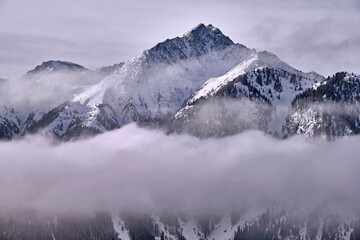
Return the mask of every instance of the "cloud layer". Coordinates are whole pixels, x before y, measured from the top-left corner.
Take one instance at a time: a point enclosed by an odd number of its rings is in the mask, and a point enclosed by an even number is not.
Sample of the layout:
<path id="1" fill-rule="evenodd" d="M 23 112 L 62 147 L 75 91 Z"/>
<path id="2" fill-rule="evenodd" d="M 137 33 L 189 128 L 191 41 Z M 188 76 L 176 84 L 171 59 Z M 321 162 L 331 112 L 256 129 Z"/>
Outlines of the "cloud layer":
<path id="1" fill-rule="evenodd" d="M 157 131 L 140 129 L 132 124 L 121 129 L 104 134 L 88 140 L 59 144 L 49 143 L 48 139 L 40 136 L 28 137 L 24 140 L 0 143 L 0 210 L 31 208 L 46 212 L 53 212 L 66 214 L 116 209 L 155 213 L 165 211 L 172 211 L 188 213 L 200 212 L 211 212 L 247 206 L 264 207 L 275 204 L 308 208 L 323 206 L 350 211 L 359 207 L 360 195 L 358 190 L 360 165 L 358 154 L 359 137 L 349 137 L 330 143 L 308 141 L 301 138 L 293 138 L 286 140 L 276 140 L 257 131 L 251 131 L 225 138 L 201 140 L 185 135 L 169 136 Z"/>

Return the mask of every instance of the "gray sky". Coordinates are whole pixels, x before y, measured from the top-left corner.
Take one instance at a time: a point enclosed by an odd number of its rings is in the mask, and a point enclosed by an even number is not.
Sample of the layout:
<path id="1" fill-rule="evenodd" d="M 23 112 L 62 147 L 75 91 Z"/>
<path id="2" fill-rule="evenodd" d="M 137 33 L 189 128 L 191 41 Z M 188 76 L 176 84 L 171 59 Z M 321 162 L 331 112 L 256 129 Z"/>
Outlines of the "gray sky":
<path id="1" fill-rule="evenodd" d="M 269 50 L 275 53 L 286 62 L 303 71 L 315 71 L 327 75 L 343 70 L 360 73 L 360 30 L 360 0 L 305 0 L 301 1 L 289 0 L 224 0 L 220 1 L 210 0 L 126 0 L 62 0 L 0 0 L 0 78 L 16 78 L 42 62 L 53 59 L 73 61 L 91 69 L 105 65 L 109 65 L 130 59 L 143 50 L 150 48 L 160 41 L 181 35 L 200 22 L 211 23 L 219 28 L 234 41 L 259 50 Z"/>

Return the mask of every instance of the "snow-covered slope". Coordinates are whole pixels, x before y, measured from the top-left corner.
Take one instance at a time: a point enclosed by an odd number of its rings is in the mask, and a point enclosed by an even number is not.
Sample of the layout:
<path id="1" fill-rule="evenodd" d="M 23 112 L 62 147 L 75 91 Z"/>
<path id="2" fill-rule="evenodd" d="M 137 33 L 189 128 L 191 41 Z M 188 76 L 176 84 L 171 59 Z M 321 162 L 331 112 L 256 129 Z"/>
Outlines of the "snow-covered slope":
<path id="1" fill-rule="evenodd" d="M 145 123 L 153 123 L 157 124 L 162 121 L 168 121 L 173 114 L 182 106 L 185 100 L 209 78 L 221 76 L 237 65 L 251 56 L 255 52 L 242 45 L 234 43 L 218 29 L 210 25 L 201 24 L 182 36 L 159 43 L 154 47 L 143 52 L 128 62 L 120 69 L 94 86 L 75 96 L 64 112 L 60 113 L 59 117 L 48 126 L 47 130 L 60 136 L 78 129 L 89 129 L 100 132 L 119 127 L 134 121 Z"/>
<path id="2" fill-rule="evenodd" d="M 73 95 L 78 93 L 98 82 L 104 77 L 103 73 L 89 70 L 77 64 L 59 61 L 49 61 L 43 63 L 27 73 L 19 79 L 9 80 L 1 82 L 0 87 L 0 138 L 12 138 L 17 135 L 21 135 L 27 131 L 33 131 L 35 126 L 44 127 L 48 124 L 50 120 L 56 117 L 56 111 L 60 110 L 63 103 L 71 99 Z"/>
<path id="3" fill-rule="evenodd" d="M 236 82 L 236 79 L 240 76 L 253 72 L 255 72 L 250 79 L 249 83 L 263 93 L 262 95 L 274 105 L 285 104 L 289 105 L 294 98 L 296 94 L 303 90 L 313 86 L 316 83 L 324 79 L 322 76 L 312 73 L 307 74 L 297 70 L 281 60 L 274 54 L 266 51 L 261 52 L 254 52 L 250 58 L 241 63 L 221 77 L 209 79 L 194 95 L 188 102 L 189 106 L 201 98 L 205 98 L 205 99 L 217 94 L 225 86 L 227 86 L 235 81 L 234 85 L 245 85 L 241 82 Z M 273 70 L 273 72 L 265 76 L 266 79 L 263 79 L 265 74 L 260 73 L 261 70 L 269 71 Z M 286 75 L 290 75 L 293 79 L 287 79 Z M 274 95 L 270 94 L 269 91 L 274 90 Z"/>
<path id="4" fill-rule="evenodd" d="M 6 106 L 2 106 L 1 108 L 0 106 L 0 139 L 10 139 L 14 137 L 20 133 L 21 125 L 21 114 L 10 107 L 10 108 Z"/>
<path id="5" fill-rule="evenodd" d="M 360 108 L 359 104 L 360 98 L 360 76 L 344 72 L 340 72 L 315 85 L 313 88 L 309 89 L 296 97 L 293 102 L 293 108 L 292 112 L 287 119 L 287 123 L 284 128 L 285 133 L 290 136 L 296 134 L 304 134 L 309 137 L 320 137 L 330 140 L 336 137 L 360 133 Z"/>
<path id="6" fill-rule="evenodd" d="M 346 216 L 334 214 L 329 212 L 323 213 L 314 211 L 305 214 L 295 210 L 289 210 L 284 208 L 273 207 L 263 210 L 251 210 L 239 212 L 225 212 L 221 214 L 194 217 L 183 215 L 181 217 L 176 215 L 168 216 L 145 215 L 135 216 L 127 216 L 121 217 L 117 214 L 112 215 L 114 227 L 120 239 L 150 239 L 211 240 L 271 239 L 278 240 L 298 239 L 301 240 L 315 240 L 320 239 L 327 240 L 340 239 L 338 240 L 358 239 L 359 221 L 356 215 L 352 216 Z"/>
<path id="7" fill-rule="evenodd" d="M 205 216 L 193 216 L 187 215 L 167 217 L 163 215 L 120 214 L 99 213 L 92 215 L 68 217 L 64 216 L 53 217 L 55 216 L 40 217 L 36 214 L 30 211 L 18 213 L 13 216 L 5 214 L 0 214 L 0 238 L 5 240 L 22 239 L 30 240 L 49 239 L 90 239 L 105 240 L 114 239 L 129 240 L 144 239 L 161 240 L 165 239 L 170 240 L 261 240 L 265 239 L 280 240 L 336 240 L 355 240 L 360 238 L 360 222 L 358 214 L 345 215 L 330 211 L 310 211 L 303 213 L 299 210 L 292 210 L 274 207 L 270 207 L 265 210 L 252 210 L 236 212 L 227 212 L 216 214 L 209 214 Z"/>
<path id="8" fill-rule="evenodd" d="M 233 134 L 245 129 L 251 128 L 255 128 L 263 130 L 273 134 L 281 135 L 281 129 L 286 117 L 292 101 L 296 95 L 309 88 L 325 78 L 315 73 L 304 73 L 290 66 L 281 60 L 275 55 L 269 52 L 255 52 L 247 59 L 222 76 L 216 78 L 212 78 L 205 82 L 199 90 L 194 93 L 192 97 L 188 99 L 184 107 L 176 113 L 175 118 L 181 131 L 191 132 L 201 130 L 195 135 L 206 136 L 210 129 L 210 135 L 220 136 L 224 135 Z M 207 102 L 216 103 L 222 105 L 219 112 L 214 112 L 214 107 L 211 108 L 211 114 L 206 114 L 205 122 L 198 123 L 199 118 L 206 108 L 208 109 Z M 232 129 L 223 130 L 223 127 L 229 128 L 230 123 L 236 123 Z M 235 101 L 232 99 L 248 99 L 253 102 Z M 238 118 L 243 114 L 243 120 Z M 220 123 L 226 118 L 226 123 Z M 268 108 L 261 105 L 268 104 Z M 227 118 L 232 115 L 236 118 Z M 230 109 L 227 105 L 231 105 Z M 215 115 L 216 119 L 212 119 Z M 262 120 L 261 123 L 257 120 Z"/>

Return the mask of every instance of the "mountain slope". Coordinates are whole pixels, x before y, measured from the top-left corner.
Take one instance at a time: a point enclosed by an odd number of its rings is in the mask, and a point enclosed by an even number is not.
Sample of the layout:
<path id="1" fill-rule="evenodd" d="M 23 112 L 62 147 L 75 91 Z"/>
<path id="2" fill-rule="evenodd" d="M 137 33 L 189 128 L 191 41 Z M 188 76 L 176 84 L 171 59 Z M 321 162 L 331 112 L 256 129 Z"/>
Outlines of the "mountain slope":
<path id="1" fill-rule="evenodd" d="M 295 98 L 292 104 L 293 111 L 287 119 L 287 123 L 284 127 L 284 131 L 287 136 L 298 134 L 304 134 L 309 137 L 320 137 L 330 140 L 336 137 L 341 136 L 356 134 L 360 133 L 360 109 L 359 105 L 360 97 L 360 76 L 343 72 L 339 72 L 299 95 Z"/>
<path id="2" fill-rule="evenodd" d="M 263 52 L 254 52 L 251 57 L 241 63 L 221 77 L 210 79 L 204 83 L 202 87 L 194 93 L 192 97 L 188 99 L 184 107 L 177 112 L 175 116 L 175 129 L 181 132 L 185 131 L 202 137 L 217 136 L 223 136 L 236 133 L 248 129 L 259 129 L 266 132 L 277 135 L 281 135 L 281 127 L 284 122 L 292 100 L 305 89 L 310 88 L 316 83 L 324 79 L 322 76 L 314 73 L 303 73 L 290 66 L 271 53 L 265 51 Z"/>
<path id="3" fill-rule="evenodd" d="M 100 240 L 119 239 L 125 240 L 148 239 L 211 240 L 235 240 L 246 239 L 253 240 L 262 239 L 285 240 L 291 239 L 324 240 L 342 240 L 359 239 L 360 225 L 358 214 L 353 216 L 343 216 L 329 212 L 315 211 L 300 215 L 298 211 L 273 207 L 265 210 L 232 212 L 228 212 L 221 214 L 210 214 L 206 216 L 184 216 L 171 215 L 119 214 L 98 213 L 93 215 L 82 217 L 68 217 L 64 216 L 54 217 L 40 217 L 30 211 L 13 216 L 2 213 L 0 217 L 0 238 L 5 240 L 20 239 L 35 240 L 42 239 L 96 239 Z"/>
<path id="4" fill-rule="evenodd" d="M 10 139 L 18 135 L 23 135 L 26 131 L 35 132 L 35 126 L 40 126 L 45 127 L 43 123 L 51 121 L 59 114 L 53 111 L 62 109 L 61 105 L 69 100 L 76 94 L 93 85 L 104 77 L 103 73 L 99 73 L 94 71 L 89 70 L 77 64 L 60 61 L 49 61 L 43 63 L 27 73 L 19 79 L 9 80 L 1 82 L 0 89 L 0 138 Z"/>

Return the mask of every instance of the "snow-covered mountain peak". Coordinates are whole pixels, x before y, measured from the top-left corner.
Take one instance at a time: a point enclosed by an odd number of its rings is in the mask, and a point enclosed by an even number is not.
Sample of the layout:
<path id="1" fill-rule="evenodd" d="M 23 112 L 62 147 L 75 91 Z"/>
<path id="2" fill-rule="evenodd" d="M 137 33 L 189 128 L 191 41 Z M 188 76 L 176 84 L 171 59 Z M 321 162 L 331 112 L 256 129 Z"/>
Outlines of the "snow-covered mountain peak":
<path id="1" fill-rule="evenodd" d="M 206 25 L 202 23 L 199 24 L 192 28 L 183 35 L 184 36 L 190 37 L 191 36 L 195 33 L 205 32 L 210 31 L 214 31 L 219 30 L 219 29 L 210 24 L 208 25 Z"/>
<path id="2" fill-rule="evenodd" d="M 63 92 L 65 95 L 70 96 L 91 86 L 110 74 L 114 71 L 119 67 L 121 67 L 121 64 L 102 68 L 95 70 L 90 70 L 78 64 L 70 62 L 65 61 L 53 60 L 44 62 L 37 66 L 32 70 L 28 72 L 19 79 L 18 79 L 23 85 L 25 81 L 30 84 L 37 84 L 36 88 L 46 87 L 57 88 L 59 92 Z"/>
<path id="3" fill-rule="evenodd" d="M 201 42 L 205 40 L 203 39 L 211 39 L 215 41 L 222 40 L 226 45 L 230 45 L 234 44 L 230 38 L 226 36 L 216 27 L 210 24 L 209 25 L 205 25 L 201 23 L 182 36 L 186 38 L 191 41 L 196 41 Z"/>
<path id="4" fill-rule="evenodd" d="M 146 61 L 155 61 L 160 62 L 175 63 L 179 61 L 188 60 L 200 57 L 213 51 L 222 51 L 229 47 L 235 45 L 231 39 L 223 34 L 219 29 L 211 25 L 200 24 L 183 35 L 172 39 L 168 39 L 163 42 L 159 43 L 154 47 L 150 49 L 143 52 L 138 58 L 138 59 L 146 57 Z M 238 48 L 246 48 L 244 45 L 236 44 Z"/>
<path id="5" fill-rule="evenodd" d="M 77 72 L 84 71 L 88 70 L 86 68 L 82 66 L 71 62 L 55 60 L 52 60 L 44 62 L 42 64 L 37 66 L 32 70 L 26 73 L 28 74 L 25 75 L 30 76 L 36 74 L 47 72 L 67 71 L 72 71 Z"/>
<path id="6" fill-rule="evenodd" d="M 98 132 L 121 126 L 134 121 L 154 121 L 173 114 L 183 105 L 186 99 L 208 79 L 221 76 L 240 63 L 249 58 L 253 51 L 240 44 L 235 44 L 219 30 L 211 25 L 200 24 L 185 35 L 164 41 L 150 49 L 144 51 L 126 63 L 112 74 L 73 98 L 66 113 L 60 115 L 51 128 L 60 136 L 66 131 L 77 126 L 95 128 Z M 77 119 L 84 119 L 77 125 L 71 124 Z M 69 118 L 67 114 L 72 114 L 73 118 Z M 57 126 L 64 126 L 63 129 Z"/>

